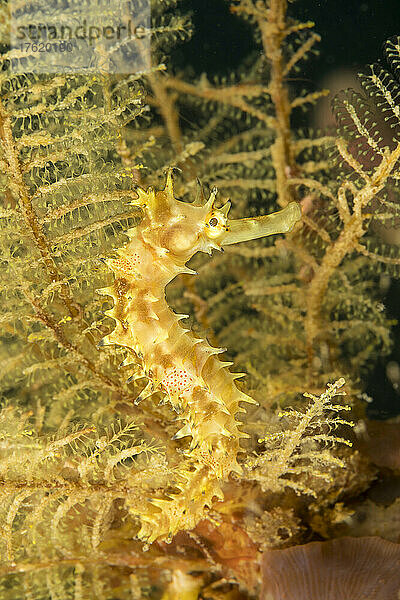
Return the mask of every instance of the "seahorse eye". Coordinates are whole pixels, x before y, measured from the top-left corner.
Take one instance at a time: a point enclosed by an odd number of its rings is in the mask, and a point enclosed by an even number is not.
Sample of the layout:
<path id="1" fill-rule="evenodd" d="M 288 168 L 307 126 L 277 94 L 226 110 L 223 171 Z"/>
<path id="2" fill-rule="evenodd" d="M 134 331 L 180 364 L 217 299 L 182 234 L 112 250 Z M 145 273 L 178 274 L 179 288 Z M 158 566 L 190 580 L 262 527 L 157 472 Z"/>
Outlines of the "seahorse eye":
<path id="1" fill-rule="evenodd" d="M 221 234 L 225 232 L 226 228 L 226 216 L 220 211 L 211 211 L 207 216 L 205 220 L 205 236 L 212 240 L 215 240 L 221 236 Z"/>

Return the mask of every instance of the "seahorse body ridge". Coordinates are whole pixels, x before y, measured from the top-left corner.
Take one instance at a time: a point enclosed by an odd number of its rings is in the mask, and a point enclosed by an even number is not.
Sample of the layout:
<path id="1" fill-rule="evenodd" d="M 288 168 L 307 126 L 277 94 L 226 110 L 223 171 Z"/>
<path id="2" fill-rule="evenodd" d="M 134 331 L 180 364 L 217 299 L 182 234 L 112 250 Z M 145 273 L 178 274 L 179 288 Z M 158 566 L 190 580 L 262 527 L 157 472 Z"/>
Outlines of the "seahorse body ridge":
<path id="1" fill-rule="evenodd" d="M 197 338 L 179 322 L 188 315 L 175 314 L 166 302 L 165 287 L 180 273 L 195 273 L 185 265 L 197 251 L 210 253 L 230 244 L 290 230 L 301 215 L 299 205 L 294 202 L 281 211 L 264 217 L 235 220 L 228 220 L 229 202 L 219 209 L 214 208 L 217 190 L 213 189 L 208 200 L 201 206 L 179 201 L 174 196 L 171 168 L 168 172 L 165 188 L 161 191 L 137 189 L 138 202 L 142 207 L 144 218 L 138 226 L 127 231 L 130 242 L 105 261 L 115 275 L 114 285 L 97 291 L 114 299 L 114 307 L 105 313 L 116 320 L 116 328 L 102 340 L 101 345 L 114 344 L 125 347 L 129 352 L 122 365 L 133 367 L 128 381 L 147 378 L 147 384 L 140 394 L 138 402 L 160 390 L 176 413 L 175 419 L 183 425 L 174 435 L 173 440 L 190 437 L 190 445 L 184 452 L 185 460 L 173 485 L 177 492 L 163 498 L 154 498 L 144 506 L 130 508 L 140 516 L 141 526 L 138 538 L 151 542 L 158 538 L 170 538 L 179 530 L 193 528 L 204 515 L 205 507 L 211 507 L 214 498 L 223 499 L 221 485 L 231 472 L 242 473 L 237 458 L 240 439 L 248 436 L 239 430 L 236 415 L 246 410 L 239 406 L 240 402 L 254 403 L 253 399 L 236 387 L 235 382 L 243 373 L 230 373 L 228 367 L 233 363 L 220 361 L 217 356 L 227 349 L 213 347 L 204 339 Z"/>

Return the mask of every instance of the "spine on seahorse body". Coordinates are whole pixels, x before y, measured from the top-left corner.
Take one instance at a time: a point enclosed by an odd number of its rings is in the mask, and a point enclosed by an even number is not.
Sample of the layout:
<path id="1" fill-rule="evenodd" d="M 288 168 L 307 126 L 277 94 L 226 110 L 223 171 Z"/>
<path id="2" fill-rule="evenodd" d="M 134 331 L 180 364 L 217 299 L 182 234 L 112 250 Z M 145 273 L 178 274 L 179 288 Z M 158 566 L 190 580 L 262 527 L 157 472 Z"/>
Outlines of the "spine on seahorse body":
<path id="1" fill-rule="evenodd" d="M 221 361 L 215 356 L 226 350 L 211 347 L 206 340 L 197 338 L 179 322 L 188 315 L 177 315 L 169 307 L 165 298 L 165 287 L 180 273 L 195 273 L 185 266 L 189 259 L 198 251 L 211 253 L 213 249 L 222 250 L 223 246 L 272 234 L 290 231 L 301 216 L 299 204 L 293 202 L 277 213 L 261 217 L 237 220 L 228 220 L 229 202 L 219 209 L 213 208 L 217 191 L 213 190 L 208 201 L 202 206 L 176 200 L 173 193 L 172 169 L 169 169 L 165 190 L 159 191 L 137 189 L 138 203 L 142 206 L 144 217 L 140 224 L 127 232 L 131 242 L 116 252 L 116 256 L 105 261 L 115 274 L 114 286 L 97 291 L 114 299 L 114 307 L 105 313 L 116 320 L 116 328 L 101 341 L 100 345 L 113 344 L 123 346 L 130 352 L 123 363 L 133 368 L 129 381 L 146 377 L 148 382 L 137 400 L 143 399 L 158 391 L 162 392 L 176 412 L 175 418 L 182 426 L 174 436 L 174 440 L 190 436 L 190 444 L 185 453 L 185 464 L 173 485 L 179 492 L 160 498 L 155 498 L 142 507 L 130 507 L 140 516 L 141 526 L 138 537 L 151 543 L 156 539 L 170 539 L 179 530 L 193 528 L 204 515 L 205 506 L 210 507 L 214 496 L 223 500 L 221 485 L 228 477 L 231 471 L 242 472 L 237 460 L 240 438 L 248 436 L 239 431 L 236 415 L 246 409 L 239 407 L 240 402 L 255 402 L 236 387 L 234 381 L 244 374 L 230 373 L 227 368 L 231 363 Z"/>

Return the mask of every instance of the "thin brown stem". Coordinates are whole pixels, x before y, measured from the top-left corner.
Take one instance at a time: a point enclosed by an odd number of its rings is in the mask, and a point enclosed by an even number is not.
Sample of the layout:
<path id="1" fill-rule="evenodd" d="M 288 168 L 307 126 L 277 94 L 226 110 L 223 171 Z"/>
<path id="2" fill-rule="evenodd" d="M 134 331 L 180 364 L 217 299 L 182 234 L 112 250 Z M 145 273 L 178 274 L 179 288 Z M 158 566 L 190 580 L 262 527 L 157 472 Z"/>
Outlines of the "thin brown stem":
<path id="1" fill-rule="evenodd" d="M 46 313 L 41 307 L 37 300 L 29 293 L 27 289 L 24 289 L 24 293 L 27 299 L 34 309 L 38 318 L 48 329 L 52 331 L 55 338 L 59 344 L 61 346 L 69 353 L 73 356 L 103 383 L 107 387 L 119 393 L 121 397 L 128 401 L 132 401 L 132 396 L 128 394 L 115 382 L 110 378 L 97 370 L 96 366 L 73 344 L 66 339 L 60 327 L 57 322 L 53 320 L 51 316 Z"/>
<path id="2" fill-rule="evenodd" d="M 157 74 L 150 74 L 148 77 L 154 96 L 155 103 L 162 117 L 169 137 L 177 154 L 181 153 L 183 149 L 181 128 L 180 130 L 178 112 L 176 109 L 175 104 L 177 96 L 173 93 L 169 94 L 166 86 Z"/>
<path id="3" fill-rule="evenodd" d="M 59 272 L 51 254 L 45 235 L 34 210 L 30 195 L 27 187 L 23 178 L 22 169 L 17 149 L 16 149 L 13 136 L 11 119 L 3 104 L 0 101 L 0 136 L 5 158 L 6 160 L 10 179 L 10 183 L 18 199 L 20 209 L 27 228 L 31 231 L 34 242 L 42 258 L 52 283 L 64 279 L 64 275 Z M 60 285 L 60 297 L 67 308 L 70 315 L 74 317 L 81 313 L 81 309 L 70 296 L 69 289 L 67 283 Z"/>
<path id="4" fill-rule="evenodd" d="M 269 8 L 265 13 L 256 16 L 261 33 L 264 51 L 271 64 L 271 78 L 269 86 L 269 92 L 275 108 L 275 119 L 274 128 L 276 132 L 276 138 L 271 150 L 272 157 L 276 175 L 276 183 L 279 206 L 285 206 L 293 199 L 289 186 L 288 179 L 293 176 L 296 170 L 296 166 L 290 126 L 290 117 L 292 108 L 285 79 L 286 66 L 284 61 L 282 49 L 284 40 L 287 34 L 286 16 L 287 6 L 287 0 L 271 0 Z"/>

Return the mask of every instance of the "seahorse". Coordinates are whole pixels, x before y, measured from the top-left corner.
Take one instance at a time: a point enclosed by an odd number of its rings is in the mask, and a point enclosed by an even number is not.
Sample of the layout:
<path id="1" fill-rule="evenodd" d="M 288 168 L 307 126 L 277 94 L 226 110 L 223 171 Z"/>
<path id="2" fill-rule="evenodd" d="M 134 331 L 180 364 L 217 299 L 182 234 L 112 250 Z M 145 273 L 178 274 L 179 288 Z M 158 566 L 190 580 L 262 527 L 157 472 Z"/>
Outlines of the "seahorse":
<path id="1" fill-rule="evenodd" d="M 274 234 L 289 232 L 301 217 L 299 203 L 292 202 L 279 212 L 264 216 L 234 220 L 228 219 L 230 200 L 220 208 L 214 207 L 218 189 L 213 188 L 207 201 L 186 202 L 175 199 L 173 185 L 173 169 L 168 169 L 164 190 L 136 188 L 137 202 L 142 208 L 143 218 L 139 225 L 127 231 L 130 242 L 105 261 L 115 275 L 114 285 L 97 291 L 114 299 L 113 309 L 104 312 L 116 321 L 116 328 L 100 341 L 100 345 L 112 344 L 125 347 L 129 353 L 122 364 L 133 369 L 128 381 L 144 378 L 148 381 L 135 403 L 159 392 L 175 411 L 174 418 L 183 425 L 174 435 L 173 440 L 189 437 L 182 451 L 185 459 L 172 486 L 177 492 L 143 502 L 140 507 L 132 505 L 141 522 L 138 538 L 150 543 L 157 539 L 171 540 L 177 531 L 192 529 L 205 514 L 206 507 L 211 507 L 214 498 L 223 499 L 222 485 L 231 472 L 242 473 L 237 459 L 240 439 L 248 436 L 240 430 L 236 415 L 246 411 L 238 403 L 256 403 L 253 399 L 236 387 L 235 380 L 245 374 L 231 373 L 228 369 L 233 363 L 220 361 L 216 356 L 227 349 L 213 347 L 204 339 L 197 338 L 190 330 L 181 326 L 180 321 L 188 316 L 174 313 L 165 300 L 165 287 L 178 275 L 183 273 L 196 274 L 185 265 L 196 252 L 222 251 L 225 246 Z"/>

